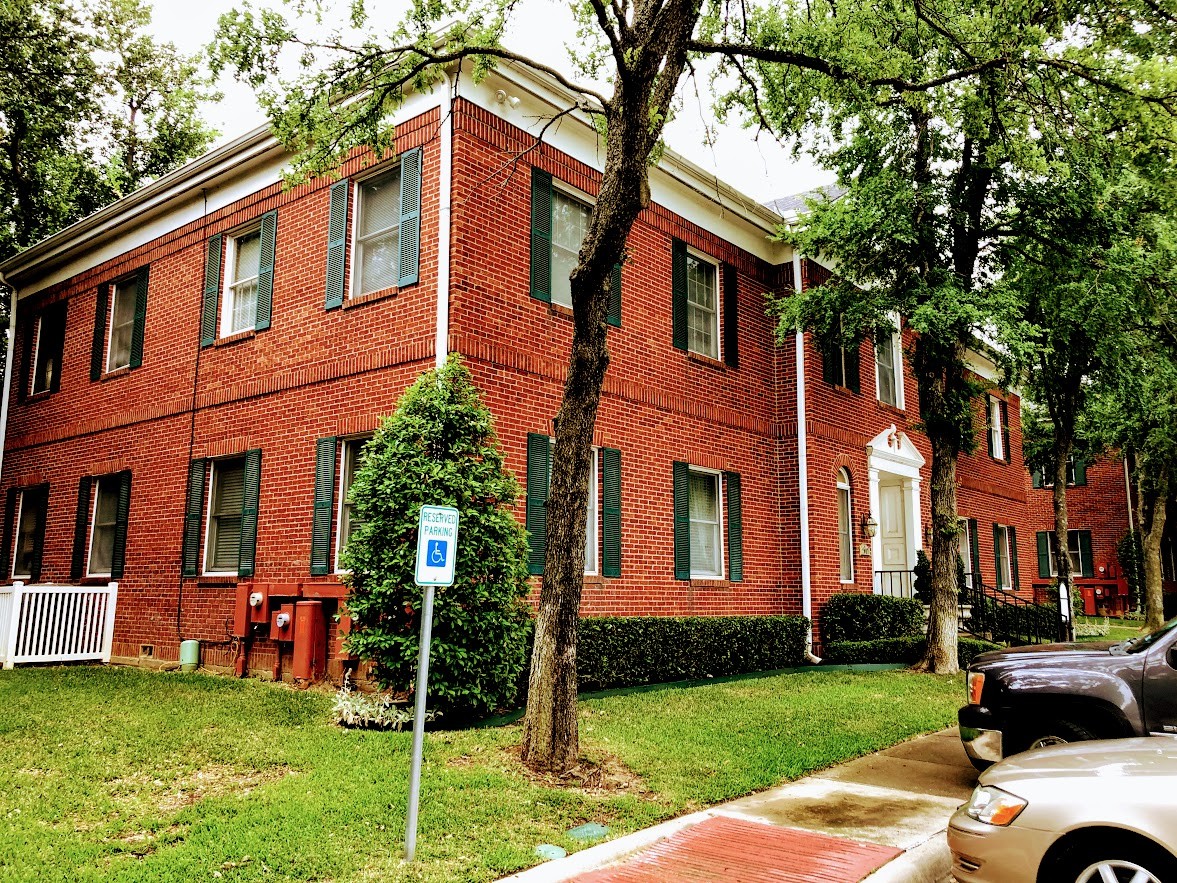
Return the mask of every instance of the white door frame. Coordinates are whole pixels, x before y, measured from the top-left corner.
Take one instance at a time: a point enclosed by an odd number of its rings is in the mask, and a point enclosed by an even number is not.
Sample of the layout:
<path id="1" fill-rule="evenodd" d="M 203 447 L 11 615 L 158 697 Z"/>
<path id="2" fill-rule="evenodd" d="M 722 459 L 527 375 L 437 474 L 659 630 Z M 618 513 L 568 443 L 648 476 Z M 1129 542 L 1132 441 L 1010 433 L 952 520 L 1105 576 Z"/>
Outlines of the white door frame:
<path id="1" fill-rule="evenodd" d="M 922 524 L 920 501 L 921 471 L 926 461 L 905 433 L 893 424 L 870 441 L 866 447 L 868 459 L 870 515 L 878 522 L 880 510 L 879 484 L 881 475 L 886 474 L 888 478 L 898 477 L 904 493 L 909 565 L 914 566 L 917 551 L 922 548 Z M 872 586 L 874 594 L 882 593 L 877 574 L 882 568 L 882 547 L 880 533 L 871 539 Z"/>

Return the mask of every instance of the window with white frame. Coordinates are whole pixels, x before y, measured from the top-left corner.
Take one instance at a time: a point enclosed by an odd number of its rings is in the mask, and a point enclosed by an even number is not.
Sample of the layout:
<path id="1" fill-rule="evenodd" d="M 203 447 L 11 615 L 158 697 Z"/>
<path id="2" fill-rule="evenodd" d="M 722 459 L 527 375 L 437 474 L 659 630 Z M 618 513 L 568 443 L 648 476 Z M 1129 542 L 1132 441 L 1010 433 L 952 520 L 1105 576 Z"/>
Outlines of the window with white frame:
<path id="1" fill-rule="evenodd" d="M 358 207 L 354 250 L 355 282 L 352 289 L 353 295 L 361 295 L 396 287 L 399 280 L 399 228 L 402 211 L 400 166 L 399 162 L 393 169 L 356 183 L 356 195 Z"/>
<path id="2" fill-rule="evenodd" d="M 206 573 L 224 574 L 238 573 L 244 503 L 245 458 L 213 461 L 209 497 L 205 568 Z"/>
<path id="3" fill-rule="evenodd" d="M 590 469 L 586 515 L 585 568 L 585 575 L 596 575 L 598 571 L 598 499 L 598 476 L 597 463 L 599 456 L 599 449 L 593 446 L 590 464 Z M 549 462 L 549 485 L 550 487 L 551 464 Z M 554 438 L 550 442 L 554 451 Z"/>
<path id="4" fill-rule="evenodd" d="M 65 311 L 59 307 L 45 310 L 36 321 L 33 341 L 31 386 L 29 392 L 34 395 L 56 389 L 59 379 L 65 330 Z"/>
<path id="5" fill-rule="evenodd" d="M 689 473 L 690 564 L 691 578 L 722 578 L 724 574 L 722 536 L 722 506 L 720 473 L 691 469 Z"/>
<path id="6" fill-rule="evenodd" d="M 958 535 L 958 550 L 964 573 L 964 583 L 966 587 L 972 588 L 974 582 L 973 571 L 973 545 L 976 541 L 970 532 L 968 519 L 963 518 L 959 520 L 960 531 Z"/>
<path id="7" fill-rule="evenodd" d="M 995 531 L 995 561 L 997 572 L 998 589 L 1013 589 L 1013 582 L 1011 564 L 1011 557 L 1010 528 L 1006 526 L 998 526 Z"/>
<path id="8" fill-rule="evenodd" d="M 591 209 L 586 203 L 553 187 L 552 194 L 551 268 L 551 302 L 572 308 L 570 276 L 578 261 L 579 251 L 588 226 Z"/>
<path id="9" fill-rule="evenodd" d="M 44 536 L 47 510 L 48 485 L 42 485 L 23 489 L 17 494 L 16 520 L 16 538 L 12 570 L 13 579 L 32 579 L 34 569 L 40 568 L 37 562 Z"/>
<path id="10" fill-rule="evenodd" d="M 896 322 L 896 330 L 888 334 L 880 335 L 875 347 L 876 353 L 877 387 L 879 401 L 898 408 L 903 408 L 903 373 L 901 336 Z"/>
<path id="11" fill-rule="evenodd" d="M 849 583 L 854 581 L 853 564 L 852 506 L 850 476 L 848 469 L 843 468 L 838 471 L 836 486 L 838 526 L 839 572 L 841 582 Z"/>
<path id="12" fill-rule="evenodd" d="M 257 320 L 257 304 L 261 259 L 262 233 L 259 225 L 229 238 L 227 250 L 227 268 L 221 315 L 222 319 L 221 336 L 227 336 L 254 328 Z"/>
<path id="13" fill-rule="evenodd" d="M 1070 560 L 1072 576 L 1082 576 L 1093 572 L 1090 557 L 1090 533 L 1077 530 L 1068 530 L 1068 556 Z M 1057 577 L 1058 573 L 1057 561 L 1058 557 L 1058 540 L 1056 532 L 1052 531 L 1049 534 L 1049 550 L 1050 576 Z M 1086 542 L 1087 558 L 1084 557 L 1084 544 L 1079 537 L 1081 533 L 1087 533 Z"/>
<path id="14" fill-rule="evenodd" d="M 1066 468 L 1066 482 L 1068 486 L 1073 486 L 1077 484 L 1077 467 L 1075 455 L 1069 455 Z M 1050 467 L 1041 469 L 1041 483 L 1042 487 L 1053 488 L 1055 483 L 1054 479 L 1053 464 Z"/>
<path id="15" fill-rule="evenodd" d="M 687 312 L 688 350 L 712 358 L 719 358 L 719 324 L 717 267 L 713 263 L 688 253 L 687 258 Z"/>
<path id="16" fill-rule="evenodd" d="M 1003 417 L 1004 411 L 1002 400 L 990 395 L 988 402 L 989 444 L 991 454 L 994 459 L 1001 460 L 1006 460 L 1004 421 Z"/>
<path id="17" fill-rule="evenodd" d="M 340 503 L 336 552 L 336 570 L 342 570 L 341 557 L 344 549 L 353 534 L 363 523 L 354 513 L 354 503 L 351 498 L 351 490 L 356 473 L 362 464 L 364 448 L 371 436 L 343 440 L 340 464 Z"/>
<path id="18" fill-rule="evenodd" d="M 87 570 L 87 576 L 103 576 L 108 577 L 112 574 L 115 540 L 118 518 L 118 507 L 121 482 L 119 475 L 101 477 L 96 483 Z"/>
<path id="19" fill-rule="evenodd" d="M 106 362 L 106 371 L 109 372 L 130 366 L 138 283 L 136 277 L 113 285 L 109 321 L 109 339 Z"/>

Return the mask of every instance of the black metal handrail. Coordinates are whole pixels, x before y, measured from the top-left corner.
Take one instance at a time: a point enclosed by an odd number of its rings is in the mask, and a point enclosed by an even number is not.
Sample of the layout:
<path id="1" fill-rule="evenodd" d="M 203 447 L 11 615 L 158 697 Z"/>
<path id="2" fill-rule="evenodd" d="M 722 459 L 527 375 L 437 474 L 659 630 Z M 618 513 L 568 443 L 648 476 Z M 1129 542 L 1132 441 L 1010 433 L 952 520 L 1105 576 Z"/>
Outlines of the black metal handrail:
<path id="1" fill-rule="evenodd" d="M 1038 604 L 1000 588 L 985 585 L 977 579 L 972 587 L 964 586 L 961 591 L 961 602 L 970 605 L 968 630 L 972 633 L 994 641 L 1015 644 L 1039 644 L 1065 640 L 1065 624 L 1058 606 Z"/>

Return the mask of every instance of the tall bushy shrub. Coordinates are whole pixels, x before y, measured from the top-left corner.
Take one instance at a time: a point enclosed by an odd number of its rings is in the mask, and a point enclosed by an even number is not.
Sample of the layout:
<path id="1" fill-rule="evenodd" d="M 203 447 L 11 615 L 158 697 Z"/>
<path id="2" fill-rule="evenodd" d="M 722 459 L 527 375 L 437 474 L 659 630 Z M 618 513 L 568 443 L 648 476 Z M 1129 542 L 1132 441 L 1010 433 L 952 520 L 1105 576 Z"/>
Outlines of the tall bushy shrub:
<path id="1" fill-rule="evenodd" d="M 1117 545 L 1117 556 L 1121 570 L 1129 587 L 1132 609 L 1137 610 L 1141 609 L 1144 583 L 1143 558 L 1143 551 L 1140 531 L 1135 529 L 1125 533 Z"/>
<path id="2" fill-rule="evenodd" d="M 355 517 L 360 521 L 343 554 L 353 627 L 347 643 L 350 651 L 372 662 L 375 678 L 386 687 L 412 691 L 416 676 L 423 590 L 414 584 L 418 516 L 424 504 L 454 506 L 460 514 L 454 586 L 437 590 L 434 613 L 429 686 L 430 705 L 459 717 L 483 713 L 512 703 L 523 666 L 529 613 L 524 602 L 528 589 L 526 533 L 511 511 L 519 489 L 515 478 L 506 471 L 491 417 L 461 360 L 453 354 L 440 371 L 427 371 L 404 395 L 366 448 L 351 489 Z"/>
<path id="3" fill-rule="evenodd" d="M 867 640 L 924 635 L 926 626 L 923 604 L 913 599 L 870 594 L 846 593 L 831 596 L 821 611 L 821 633 L 823 644 L 834 642 Z"/>

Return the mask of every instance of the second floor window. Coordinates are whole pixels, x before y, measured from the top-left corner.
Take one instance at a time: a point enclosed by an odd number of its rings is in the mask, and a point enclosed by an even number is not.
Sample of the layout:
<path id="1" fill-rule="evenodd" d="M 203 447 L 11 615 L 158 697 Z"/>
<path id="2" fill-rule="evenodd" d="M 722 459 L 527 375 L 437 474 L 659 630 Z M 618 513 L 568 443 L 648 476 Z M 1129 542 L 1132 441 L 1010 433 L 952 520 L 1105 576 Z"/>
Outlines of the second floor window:
<path id="1" fill-rule="evenodd" d="M 360 295 L 397 287 L 399 274 L 399 228 L 402 208 L 401 199 L 401 173 L 399 165 L 390 171 L 359 183 L 357 187 L 358 215 L 355 254 L 356 284 L 353 288 L 353 294 Z"/>
<path id="2" fill-rule="evenodd" d="M 570 276 L 578 261 L 579 252 L 588 224 L 591 211 L 590 206 L 556 189 L 552 190 L 551 302 L 571 308 L 572 304 Z"/>
<path id="3" fill-rule="evenodd" d="M 222 337 L 255 328 L 261 257 L 262 235 L 259 227 L 230 238 L 228 268 L 222 313 Z"/>
<path id="4" fill-rule="evenodd" d="M 902 363 L 902 353 L 900 333 L 896 331 L 889 334 L 881 335 L 875 347 L 876 354 L 878 401 L 899 408 L 903 408 Z"/>
<path id="5" fill-rule="evenodd" d="M 136 304 L 138 280 L 133 278 L 113 286 L 110 319 L 109 343 L 106 362 L 106 372 L 130 366 L 131 359 L 132 340 L 136 318 Z"/>
<path id="6" fill-rule="evenodd" d="M 1005 401 L 994 396 L 989 396 L 987 402 L 987 434 L 990 456 L 994 459 L 1008 462 L 1010 458 L 1008 406 Z"/>
<path id="7" fill-rule="evenodd" d="M 687 312 L 688 350 L 712 358 L 719 358 L 719 323 L 717 269 L 715 265 L 688 253 L 687 258 Z"/>
<path id="8" fill-rule="evenodd" d="M 34 324 L 31 352 L 31 382 L 28 392 L 33 395 L 45 392 L 54 392 L 59 386 L 64 343 L 66 310 L 64 301 L 43 311 Z"/>

